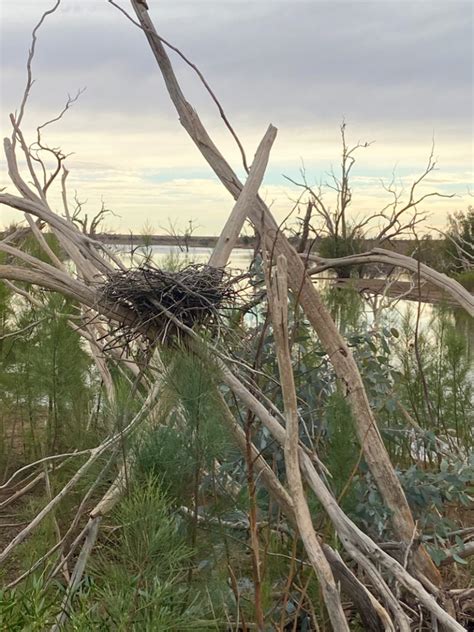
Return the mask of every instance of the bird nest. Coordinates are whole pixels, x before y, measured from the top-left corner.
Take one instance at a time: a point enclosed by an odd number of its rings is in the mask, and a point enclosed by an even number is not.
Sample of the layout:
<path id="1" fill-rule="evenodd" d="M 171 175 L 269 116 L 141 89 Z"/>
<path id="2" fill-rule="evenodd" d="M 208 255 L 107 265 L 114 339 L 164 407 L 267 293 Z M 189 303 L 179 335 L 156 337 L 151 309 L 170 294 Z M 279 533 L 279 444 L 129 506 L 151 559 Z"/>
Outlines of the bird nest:
<path id="1" fill-rule="evenodd" d="M 216 331 L 221 327 L 221 312 L 235 306 L 238 293 L 235 288 L 236 281 L 222 269 L 200 264 L 191 264 L 178 271 L 166 271 L 149 265 L 145 265 L 124 271 L 118 270 L 110 274 L 106 282 L 101 285 L 102 299 L 109 303 L 125 307 L 135 317 L 122 323 L 113 333 L 121 345 L 128 344 L 145 334 L 149 341 L 159 341 L 164 344 L 185 336 L 185 327 L 192 328 L 197 325 Z"/>

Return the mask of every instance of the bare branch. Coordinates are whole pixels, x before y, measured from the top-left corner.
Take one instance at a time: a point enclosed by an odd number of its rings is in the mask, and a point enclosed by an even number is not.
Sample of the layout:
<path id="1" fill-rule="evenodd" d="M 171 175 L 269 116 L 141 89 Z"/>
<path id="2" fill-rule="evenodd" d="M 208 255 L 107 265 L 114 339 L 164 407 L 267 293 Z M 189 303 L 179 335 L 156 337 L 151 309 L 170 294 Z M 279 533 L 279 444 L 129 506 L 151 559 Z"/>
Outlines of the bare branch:
<path id="1" fill-rule="evenodd" d="M 57 10 L 62 0 L 56 0 L 52 8 L 44 12 L 32 32 L 32 41 L 29 52 L 27 62 L 27 80 L 22 100 L 20 106 L 18 115 L 15 115 L 16 126 L 19 127 L 22 121 L 24 114 L 26 105 L 31 88 L 34 82 L 32 74 L 32 64 L 35 52 L 37 40 L 37 34 L 46 18 Z M 15 135 L 12 136 L 12 144 L 14 148 L 15 143 Z"/>
<path id="2" fill-rule="evenodd" d="M 134 20 L 118 3 L 113 0 L 108 0 L 108 2 L 117 8 L 128 19 L 136 26 L 146 33 L 158 38 L 161 42 L 176 53 L 187 65 L 191 67 L 198 76 L 200 80 L 203 84 L 206 90 L 217 107 L 222 120 L 234 139 L 239 149 L 245 171 L 249 174 L 249 168 L 247 162 L 246 155 L 242 144 L 235 131 L 229 121 L 221 104 L 210 87 L 207 81 L 197 66 L 192 62 L 176 47 L 157 34 L 153 29 L 148 30 L 143 24 Z"/>
<path id="3" fill-rule="evenodd" d="M 277 260 L 277 276 L 273 285 L 268 272 L 267 275 L 267 287 L 275 337 L 281 384 L 283 395 L 286 421 L 285 462 L 287 477 L 291 495 L 293 499 L 296 522 L 307 553 L 321 585 L 329 615 L 334 630 L 349 631 L 348 625 L 330 567 L 320 546 L 312 525 L 311 516 L 307 503 L 301 478 L 298 454 L 299 450 L 299 436 L 297 404 L 288 339 L 288 311 L 287 268 L 285 256 L 280 255 Z"/>
<path id="4" fill-rule="evenodd" d="M 247 180 L 228 219 L 211 256 L 209 261 L 209 265 L 219 268 L 225 267 L 249 212 L 249 206 L 254 204 L 261 184 L 268 161 L 269 154 L 277 132 L 276 128 L 270 125 L 258 148 Z"/>

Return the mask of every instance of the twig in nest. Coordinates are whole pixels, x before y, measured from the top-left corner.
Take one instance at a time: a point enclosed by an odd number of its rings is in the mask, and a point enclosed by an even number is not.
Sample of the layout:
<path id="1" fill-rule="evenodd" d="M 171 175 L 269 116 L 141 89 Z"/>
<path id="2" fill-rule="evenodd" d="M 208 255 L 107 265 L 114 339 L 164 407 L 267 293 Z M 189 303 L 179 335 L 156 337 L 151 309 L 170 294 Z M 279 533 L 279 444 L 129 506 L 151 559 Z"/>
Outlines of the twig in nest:
<path id="1" fill-rule="evenodd" d="M 148 264 L 124 271 L 118 270 L 109 275 L 107 281 L 101 285 L 102 299 L 128 308 L 135 316 L 134 323 L 123 323 L 116 333 L 126 346 L 145 334 L 150 342 L 159 341 L 163 344 L 169 344 L 181 336 L 179 327 L 171 321 L 166 312 L 170 313 L 187 327 L 192 327 L 197 324 L 205 326 L 209 331 L 219 330 L 220 314 L 224 310 L 235 307 L 238 292 L 235 288 L 236 279 L 229 276 L 223 269 L 201 264 L 191 264 L 178 271 L 165 271 Z"/>

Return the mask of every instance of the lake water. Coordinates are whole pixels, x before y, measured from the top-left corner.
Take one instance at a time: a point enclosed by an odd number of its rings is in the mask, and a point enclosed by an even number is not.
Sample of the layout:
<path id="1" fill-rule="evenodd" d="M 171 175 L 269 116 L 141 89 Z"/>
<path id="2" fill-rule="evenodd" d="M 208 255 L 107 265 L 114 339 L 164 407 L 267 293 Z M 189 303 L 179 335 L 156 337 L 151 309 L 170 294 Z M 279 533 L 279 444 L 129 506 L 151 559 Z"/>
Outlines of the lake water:
<path id="1" fill-rule="evenodd" d="M 188 253 L 176 246 L 154 246 L 149 247 L 148 252 L 152 253 L 153 262 L 158 266 L 168 266 L 172 261 L 206 263 L 209 259 L 213 249 L 202 247 L 190 247 Z M 397 326 L 405 316 L 408 310 L 414 311 L 418 305 L 414 302 L 401 300 L 393 303 L 384 312 L 384 319 L 388 325 Z M 228 268 L 236 273 L 247 270 L 253 256 L 253 249 L 235 248 L 232 253 L 229 261 Z M 117 245 L 113 248 L 121 255 L 128 265 L 138 265 L 143 258 L 146 249 L 142 247 L 136 249 L 133 260 L 130 254 L 130 245 Z M 420 324 L 422 328 L 427 326 L 433 318 L 433 305 L 425 303 L 421 307 Z M 325 273 L 325 279 L 319 280 L 314 280 L 315 285 L 321 292 L 327 292 L 332 283 L 328 278 L 331 273 Z M 367 301 L 363 301 L 363 309 L 367 320 L 369 324 L 373 323 L 375 315 L 373 306 Z M 341 290 L 342 293 L 348 290 Z"/>
<path id="2" fill-rule="evenodd" d="M 315 286 L 324 296 L 327 303 L 332 304 L 332 311 L 339 329 L 343 334 L 360 326 L 360 319 L 353 323 L 353 316 L 358 311 L 370 328 L 376 320 L 384 326 L 401 329 L 403 321 L 410 315 L 411 328 L 415 327 L 418 303 L 414 301 L 391 299 L 380 307 L 381 300 L 379 296 L 368 300 L 361 300 L 349 290 L 332 288 L 329 271 L 323 279 L 314 279 Z M 171 262 L 207 263 L 212 252 L 213 248 L 198 247 L 189 248 L 189 252 L 185 252 L 177 246 L 151 246 L 150 249 L 154 265 L 167 267 Z M 449 308 L 449 312 L 458 329 L 466 338 L 470 357 L 474 348 L 474 320 L 461 308 Z M 422 334 L 436 337 L 434 326 L 440 309 L 428 303 L 421 303 L 419 329 Z M 235 273 L 246 271 L 253 257 L 253 249 L 233 249 L 229 262 L 228 268 Z M 141 248 L 137 249 L 134 260 L 130 256 L 130 245 L 117 245 L 113 248 L 120 253 L 127 265 L 139 265 L 145 251 Z M 333 308 L 335 303 L 339 304 L 337 308 Z"/>
<path id="3" fill-rule="evenodd" d="M 213 250 L 212 248 L 196 247 L 189 248 L 188 253 L 177 246 L 158 246 L 154 245 L 149 247 L 149 251 L 151 251 L 154 263 L 158 266 L 165 264 L 171 260 L 187 261 L 199 263 L 206 263 L 209 259 Z M 253 249 L 234 249 L 229 260 L 229 268 L 238 271 L 247 269 L 253 255 Z M 130 253 L 130 247 L 126 245 L 118 245 L 113 247 L 130 263 L 131 258 L 128 253 Z M 136 250 L 136 264 L 146 251 L 143 247 Z"/>

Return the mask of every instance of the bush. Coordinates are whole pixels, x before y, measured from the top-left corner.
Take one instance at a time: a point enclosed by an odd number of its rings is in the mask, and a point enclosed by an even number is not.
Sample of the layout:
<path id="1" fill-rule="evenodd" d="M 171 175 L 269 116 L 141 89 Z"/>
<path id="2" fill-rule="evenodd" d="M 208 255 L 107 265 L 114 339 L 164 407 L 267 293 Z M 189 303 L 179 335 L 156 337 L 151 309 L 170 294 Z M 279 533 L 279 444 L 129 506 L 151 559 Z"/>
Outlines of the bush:
<path id="1" fill-rule="evenodd" d="M 459 273 L 455 275 L 455 279 L 464 287 L 471 292 L 474 292 L 474 270 L 470 270 Z"/>
<path id="2" fill-rule="evenodd" d="M 333 235 L 323 237 L 318 244 L 318 252 L 321 257 L 326 258 L 339 258 L 363 252 L 363 239 L 361 235 L 356 234 L 345 238 Z M 357 276 L 361 276 L 360 273 L 362 266 L 342 266 L 334 269 L 339 278 L 350 278 L 351 272 L 355 272 Z"/>

